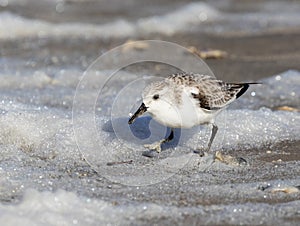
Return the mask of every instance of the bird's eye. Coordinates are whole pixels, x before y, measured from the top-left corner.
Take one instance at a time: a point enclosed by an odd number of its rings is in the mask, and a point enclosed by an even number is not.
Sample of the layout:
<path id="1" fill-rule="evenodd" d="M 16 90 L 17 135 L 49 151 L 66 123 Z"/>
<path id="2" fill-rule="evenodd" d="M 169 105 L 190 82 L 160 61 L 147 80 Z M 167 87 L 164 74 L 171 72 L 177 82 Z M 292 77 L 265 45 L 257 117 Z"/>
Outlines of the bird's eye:
<path id="1" fill-rule="evenodd" d="M 153 97 L 154 100 L 157 100 L 159 97 L 158 93 L 157 95 L 156 93 Z"/>

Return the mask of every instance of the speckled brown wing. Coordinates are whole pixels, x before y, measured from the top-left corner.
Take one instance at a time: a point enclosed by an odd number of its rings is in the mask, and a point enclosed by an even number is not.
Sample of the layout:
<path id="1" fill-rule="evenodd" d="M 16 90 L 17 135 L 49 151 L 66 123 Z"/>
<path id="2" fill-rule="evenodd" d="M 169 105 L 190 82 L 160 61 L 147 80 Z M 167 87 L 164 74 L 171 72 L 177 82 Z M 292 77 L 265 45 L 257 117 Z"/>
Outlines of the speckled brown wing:
<path id="1" fill-rule="evenodd" d="M 169 77 L 175 85 L 180 85 L 185 86 L 187 91 L 190 92 L 192 97 L 196 99 L 199 103 L 200 107 L 207 110 L 216 110 L 220 109 L 224 107 L 242 95 L 248 88 L 250 83 L 244 83 L 240 84 L 228 83 L 216 79 L 207 75 L 194 74 L 190 73 L 183 73 L 179 74 L 174 74 Z"/>
<path id="2" fill-rule="evenodd" d="M 208 75 L 203 75 L 191 73 L 187 73 L 183 72 L 183 73 L 174 74 L 169 76 L 166 81 L 173 84 L 174 87 L 180 86 L 188 92 L 190 92 L 192 97 L 196 99 L 199 103 L 200 107 L 207 110 L 217 110 L 222 108 L 241 96 L 249 88 L 249 84 L 257 84 L 255 83 L 243 83 L 239 84 L 233 83 L 226 83 L 220 80 L 218 80 Z M 175 87 L 174 90 L 176 92 Z"/>
<path id="3" fill-rule="evenodd" d="M 224 107 L 239 97 L 248 89 L 249 85 L 248 83 L 237 84 L 229 83 L 225 83 L 219 80 L 212 79 L 208 81 L 206 80 L 197 86 L 198 90 L 198 93 L 191 93 L 192 97 L 193 97 L 199 101 L 199 103 L 200 107 L 205 109 L 208 110 L 216 110 L 220 109 Z"/>

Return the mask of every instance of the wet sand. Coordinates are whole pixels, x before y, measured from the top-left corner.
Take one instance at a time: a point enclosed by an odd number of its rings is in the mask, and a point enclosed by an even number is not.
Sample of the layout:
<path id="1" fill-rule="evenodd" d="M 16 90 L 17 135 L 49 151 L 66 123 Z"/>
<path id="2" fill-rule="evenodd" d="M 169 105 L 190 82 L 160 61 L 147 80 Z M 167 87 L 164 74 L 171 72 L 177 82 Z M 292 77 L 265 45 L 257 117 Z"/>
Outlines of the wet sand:
<path id="1" fill-rule="evenodd" d="M 188 46 L 192 45 L 200 49 L 219 49 L 228 52 L 228 57 L 221 59 L 217 59 L 205 60 L 215 74 L 215 76 L 223 79 L 227 81 L 245 81 L 249 80 L 253 81 L 292 69 L 299 70 L 300 68 L 299 62 L 300 58 L 300 44 L 298 40 L 300 39 L 300 32 L 290 31 L 283 31 L 260 35 L 252 35 L 242 36 L 233 34 L 228 37 L 223 37 L 211 35 L 204 35 L 200 34 L 186 35 L 175 37 L 175 40 L 179 40 L 179 43 Z"/>
<path id="2" fill-rule="evenodd" d="M 294 31 L 283 31 L 260 35 L 249 35 L 245 36 L 235 35 L 224 37 L 199 33 L 193 34 L 177 34 L 171 37 L 167 36 L 150 35 L 149 37 L 143 37 L 135 39 L 142 40 L 155 39 L 174 42 L 185 47 L 193 46 L 200 50 L 215 49 L 226 51 L 229 55 L 222 59 L 209 59 L 205 61 L 214 73 L 216 77 L 231 82 L 254 81 L 280 73 L 291 69 L 300 70 L 299 60 L 300 62 L 300 32 Z M 37 63 L 36 67 L 46 67 L 52 64 L 50 57 L 54 55 L 57 59 L 56 65 L 65 66 L 75 64 L 84 70 L 92 62 L 103 53 L 113 48 L 126 43 L 127 39 L 111 39 L 106 41 L 100 40 L 83 40 L 71 42 L 67 40 L 38 40 L 34 41 L 30 40 L 30 43 L 35 43 L 32 49 L 24 49 L 23 44 L 20 46 L 14 42 L 5 41 L 1 52 L 5 57 L 27 58 L 33 56 Z M 62 60 L 67 55 L 71 57 Z M 39 51 L 43 48 L 43 52 Z"/>

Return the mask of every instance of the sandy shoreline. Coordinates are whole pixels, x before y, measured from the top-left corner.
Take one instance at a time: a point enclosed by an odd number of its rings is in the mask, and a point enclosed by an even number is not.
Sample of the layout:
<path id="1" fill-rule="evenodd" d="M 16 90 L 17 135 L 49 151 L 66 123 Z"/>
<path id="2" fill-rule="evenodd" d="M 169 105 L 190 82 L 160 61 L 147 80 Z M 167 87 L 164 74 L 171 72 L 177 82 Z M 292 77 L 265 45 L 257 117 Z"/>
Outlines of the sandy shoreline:
<path id="1" fill-rule="evenodd" d="M 3 126 L 8 119 L 12 129 L 4 132 L 1 137 L 2 158 L 0 164 L 1 181 L 0 194 L 0 210 L 6 211 L 8 205 L 12 210 L 12 218 L 18 214 L 14 204 L 33 201 L 26 205 L 33 206 L 42 200 L 23 193 L 33 187 L 39 195 L 49 191 L 54 197 L 61 190 L 71 193 L 76 198 L 95 203 L 100 202 L 99 206 L 105 209 L 108 205 L 108 215 L 132 225 L 211 225 L 232 225 L 240 223 L 258 225 L 299 225 L 300 191 L 300 169 L 299 140 L 288 139 L 275 144 L 269 143 L 259 149 L 245 149 L 241 150 L 225 149 L 224 153 L 245 158 L 250 165 L 238 167 L 217 163 L 209 167 L 201 164 L 202 159 L 196 154 L 178 153 L 190 157 L 190 161 L 171 177 L 158 183 L 145 186 L 127 186 L 105 178 L 109 173 L 128 170 L 126 163 L 139 166 L 155 164 L 174 150 L 168 149 L 153 158 L 142 157 L 142 146 L 137 162 L 128 162 L 114 166 L 106 166 L 107 172 L 96 172 L 83 158 L 78 149 L 73 147 L 73 131 L 71 125 L 73 97 L 79 77 L 97 57 L 113 48 L 123 44 L 130 40 L 160 40 L 173 42 L 185 47 L 192 46 L 199 50 L 214 49 L 226 51 L 228 55 L 222 59 L 213 59 L 205 60 L 217 78 L 230 82 L 257 81 L 290 70 L 300 70 L 300 30 L 283 27 L 281 30 L 247 34 L 226 32 L 223 35 L 197 31 L 191 32 L 178 32 L 172 35 L 150 33 L 124 38 L 114 37 L 110 38 L 82 36 L 71 38 L 63 35 L 38 38 L 34 36 L 25 38 L 17 37 L 11 40 L 0 40 L 1 47 L 0 52 L 4 68 L 3 72 L 4 79 L 18 75 L 7 84 L 3 86 L 3 110 Z M 80 12 L 81 2 L 67 1 L 66 14 L 49 13 L 47 7 L 56 7 L 51 1 L 37 4 L 32 10 L 30 5 L 17 4 L 6 8 L 12 12 L 28 18 L 46 20 L 52 24 L 77 20 L 86 23 L 97 21 L 104 17 L 103 23 L 108 23 L 111 19 L 121 15 L 130 21 L 140 17 L 153 15 L 152 9 L 158 11 L 159 16 L 186 4 L 179 0 L 173 4 L 168 1 L 154 1 L 155 5 L 162 2 L 161 10 L 149 3 L 147 12 L 134 12 L 143 7 L 143 1 L 137 4 L 137 8 L 124 5 L 124 12 L 118 11 L 118 5 L 112 3 L 105 8 L 101 8 L 101 4 L 90 1 L 85 6 L 90 15 Z M 218 6 L 222 12 L 249 12 L 259 10 L 262 3 L 255 4 L 251 1 L 233 1 L 234 8 L 229 8 L 224 5 Z M 86 207 L 87 212 L 93 212 L 88 217 L 97 221 L 102 209 L 96 206 Z M 155 69 L 153 65 L 147 64 L 130 69 L 151 72 Z M 266 105 L 271 114 L 276 112 L 278 106 Z M 79 208 L 67 199 L 61 199 L 74 209 Z M 295 189 L 290 193 L 278 189 L 291 187 Z M 36 135 L 35 123 L 42 130 L 41 134 Z M 297 119 L 299 112 L 295 112 L 290 118 Z M 114 148 L 122 150 L 123 146 L 115 144 Z M 289 106 L 299 110 L 300 105 L 296 105 Z M 287 104 L 291 98 L 287 90 Z M 24 126 L 18 131 L 18 122 Z M 49 200 L 45 199 L 46 211 Z M 32 85 L 26 78 L 34 80 Z M 280 122 L 280 129 L 286 129 Z M 22 80 L 24 87 L 18 85 Z M 33 12 L 37 9 L 42 9 L 37 13 Z M 170 169 L 161 167 L 161 171 Z M 41 117 L 48 117 L 44 122 Z M 154 175 L 144 174 L 150 178 Z M 41 81 L 36 79 L 40 75 Z M 125 214 L 119 218 L 118 214 Z M 230 143 L 231 147 L 236 144 Z"/>

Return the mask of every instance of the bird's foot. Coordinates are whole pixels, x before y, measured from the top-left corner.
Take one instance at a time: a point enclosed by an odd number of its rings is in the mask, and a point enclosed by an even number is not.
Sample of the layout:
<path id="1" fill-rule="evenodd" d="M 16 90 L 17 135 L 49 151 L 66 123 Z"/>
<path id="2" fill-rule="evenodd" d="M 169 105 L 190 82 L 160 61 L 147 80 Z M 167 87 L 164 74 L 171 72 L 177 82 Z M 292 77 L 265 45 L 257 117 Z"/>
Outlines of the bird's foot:
<path id="1" fill-rule="evenodd" d="M 144 146 L 145 148 L 149 148 L 150 150 L 154 150 L 158 153 L 162 152 L 161 151 L 161 145 L 163 140 L 161 141 L 160 141 L 150 144 L 145 144 Z"/>
<path id="2" fill-rule="evenodd" d="M 219 151 L 217 151 L 214 156 L 214 161 L 217 160 L 228 165 L 235 166 L 244 166 L 248 164 L 246 160 L 245 159 L 241 157 L 237 157 L 225 154 L 223 154 Z"/>

